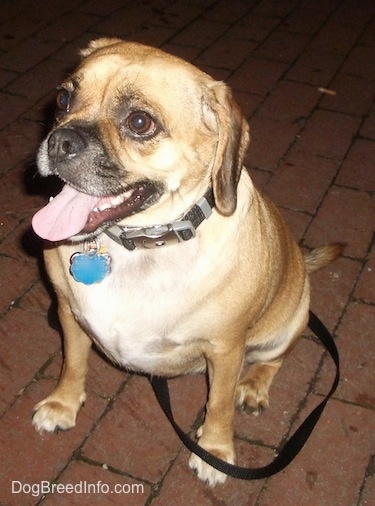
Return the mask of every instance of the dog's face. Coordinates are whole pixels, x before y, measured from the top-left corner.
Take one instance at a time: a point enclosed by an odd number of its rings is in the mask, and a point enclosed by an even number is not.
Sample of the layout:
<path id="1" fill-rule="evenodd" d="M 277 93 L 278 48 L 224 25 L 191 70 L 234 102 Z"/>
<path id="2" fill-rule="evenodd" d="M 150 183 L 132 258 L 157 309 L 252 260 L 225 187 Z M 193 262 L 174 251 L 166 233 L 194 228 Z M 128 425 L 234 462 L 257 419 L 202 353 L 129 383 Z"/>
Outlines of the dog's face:
<path id="1" fill-rule="evenodd" d="M 38 156 L 39 171 L 44 176 L 57 175 L 67 184 L 62 193 L 34 217 L 33 226 L 38 234 L 50 240 L 63 240 L 74 236 L 80 239 L 100 233 L 108 225 L 115 222 L 145 226 L 168 222 L 177 218 L 197 201 L 211 184 L 214 191 L 216 208 L 224 215 L 233 214 L 236 204 L 236 188 L 248 139 L 248 126 L 225 85 L 214 80 L 188 63 L 156 49 L 115 39 L 99 39 L 82 52 L 83 59 L 76 72 L 61 85 L 57 99 L 56 125 L 42 144 Z"/>

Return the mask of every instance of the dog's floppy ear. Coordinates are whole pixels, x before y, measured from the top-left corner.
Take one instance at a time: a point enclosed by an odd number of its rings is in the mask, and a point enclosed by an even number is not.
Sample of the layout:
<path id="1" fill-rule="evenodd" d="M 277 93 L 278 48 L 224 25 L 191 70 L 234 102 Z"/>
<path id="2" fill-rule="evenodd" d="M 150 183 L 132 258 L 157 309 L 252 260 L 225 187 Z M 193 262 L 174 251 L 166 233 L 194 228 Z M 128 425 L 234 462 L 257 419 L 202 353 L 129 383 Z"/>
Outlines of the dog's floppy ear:
<path id="1" fill-rule="evenodd" d="M 87 47 L 87 48 L 80 50 L 80 54 L 82 57 L 86 57 L 93 53 L 94 52 L 99 49 L 117 44 L 122 42 L 122 40 L 117 38 L 107 38 L 103 37 L 105 38 L 96 39 L 91 41 Z"/>
<path id="2" fill-rule="evenodd" d="M 223 83 L 214 81 L 208 85 L 207 92 L 203 99 L 203 117 L 206 125 L 217 132 L 218 139 L 214 163 L 212 169 L 212 182 L 216 208 L 222 214 L 228 216 L 235 212 L 237 201 L 237 187 L 243 165 L 243 161 L 249 142 L 249 126 L 240 109 L 234 100 L 228 87 Z"/>

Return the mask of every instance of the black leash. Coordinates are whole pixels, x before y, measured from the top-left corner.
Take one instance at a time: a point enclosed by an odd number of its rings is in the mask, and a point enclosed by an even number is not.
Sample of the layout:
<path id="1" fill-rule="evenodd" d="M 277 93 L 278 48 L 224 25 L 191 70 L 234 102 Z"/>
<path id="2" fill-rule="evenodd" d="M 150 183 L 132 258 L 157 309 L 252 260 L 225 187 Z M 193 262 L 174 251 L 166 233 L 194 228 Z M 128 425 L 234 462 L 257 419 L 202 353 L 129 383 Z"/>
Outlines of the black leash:
<path id="1" fill-rule="evenodd" d="M 149 378 L 157 398 L 163 410 L 183 444 L 193 453 L 197 455 L 208 464 L 222 472 L 232 477 L 245 480 L 264 479 L 277 473 L 283 469 L 292 461 L 302 448 L 307 440 L 320 417 L 329 399 L 336 389 L 338 384 L 340 375 L 339 362 L 339 355 L 334 341 L 331 335 L 325 326 L 314 313 L 310 311 L 308 326 L 310 329 L 318 338 L 329 353 L 336 366 L 336 375 L 330 390 L 324 399 L 308 416 L 285 444 L 279 453 L 271 463 L 261 468 L 249 468 L 239 467 L 228 463 L 216 457 L 205 450 L 189 437 L 178 425 L 174 419 L 171 406 L 167 379 L 160 377 L 151 377 Z"/>

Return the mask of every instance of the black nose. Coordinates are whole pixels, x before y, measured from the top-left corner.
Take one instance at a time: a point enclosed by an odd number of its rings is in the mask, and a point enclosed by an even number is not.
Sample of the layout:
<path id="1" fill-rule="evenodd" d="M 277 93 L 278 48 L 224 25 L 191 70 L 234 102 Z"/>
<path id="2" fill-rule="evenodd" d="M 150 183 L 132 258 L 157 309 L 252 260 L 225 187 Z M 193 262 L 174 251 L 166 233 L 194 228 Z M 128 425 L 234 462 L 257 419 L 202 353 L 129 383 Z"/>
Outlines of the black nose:
<path id="1" fill-rule="evenodd" d="M 86 146 L 84 139 L 77 131 L 65 128 L 61 128 L 52 133 L 48 141 L 48 150 L 49 156 L 58 161 L 64 161 L 75 156 L 84 150 Z"/>

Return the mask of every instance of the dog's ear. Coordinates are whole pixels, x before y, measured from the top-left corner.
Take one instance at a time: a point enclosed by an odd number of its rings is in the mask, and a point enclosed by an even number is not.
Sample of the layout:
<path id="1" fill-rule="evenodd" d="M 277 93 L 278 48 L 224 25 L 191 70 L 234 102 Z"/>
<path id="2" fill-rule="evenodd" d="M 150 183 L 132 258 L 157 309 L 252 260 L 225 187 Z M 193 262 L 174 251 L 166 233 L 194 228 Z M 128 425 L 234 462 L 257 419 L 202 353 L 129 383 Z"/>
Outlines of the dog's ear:
<path id="1" fill-rule="evenodd" d="M 94 52 L 99 49 L 117 44 L 122 42 L 122 40 L 117 38 L 99 38 L 101 39 L 96 39 L 91 41 L 87 47 L 87 48 L 80 50 L 80 54 L 82 57 L 86 57 L 93 53 Z"/>
<path id="2" fill-rule="evenodd" d="M 222 214 L 228 216 L 235 212 L 237 201 L 237 187 L 243 165 L 244 157 L 250 140 L 249 131 L 249 126 L 240 109 L 234 100 L 228 87 L 223 83 L 214 81 L 208 85 L 207 92 L 203 99 L 203 118 L 206 125 L 217 133 L 218 140 L 212 170 L 212 182 L 216 208 Z"/>

